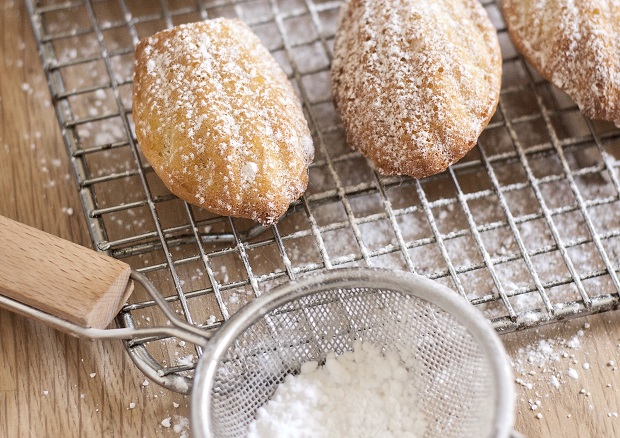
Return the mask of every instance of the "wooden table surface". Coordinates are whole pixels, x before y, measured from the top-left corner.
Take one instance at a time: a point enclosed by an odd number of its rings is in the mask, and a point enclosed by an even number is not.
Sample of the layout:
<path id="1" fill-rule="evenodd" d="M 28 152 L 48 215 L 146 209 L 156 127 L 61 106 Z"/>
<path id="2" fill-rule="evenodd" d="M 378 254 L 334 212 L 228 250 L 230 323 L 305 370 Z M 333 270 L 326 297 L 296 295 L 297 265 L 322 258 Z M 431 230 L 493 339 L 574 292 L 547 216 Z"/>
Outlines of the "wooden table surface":
<path id="1" fill-rule="evenodd" d="M 145 378 L 129 359 L 120 342 L 95 342 L 81 341 L 0 309 L 0 437 L 122 437 L 187 436 L 188 398 L 162 389 L 155 384 L 143 385 Z M 0 5 L 0 32 L 2 40 L 0 63 L 0 214 L 86 246 L 91 246 L 75 185 L 72 178 L 24 5 L 19 1 L 1 0 Z M 506 347 L 516 366 L 516 430 L 529 437 L 620 437 L 620 353 L 620 318 L 616 312 L 600 315 L 503 336 Z M 170 428 L 160 424 L 170 417 Z"/>

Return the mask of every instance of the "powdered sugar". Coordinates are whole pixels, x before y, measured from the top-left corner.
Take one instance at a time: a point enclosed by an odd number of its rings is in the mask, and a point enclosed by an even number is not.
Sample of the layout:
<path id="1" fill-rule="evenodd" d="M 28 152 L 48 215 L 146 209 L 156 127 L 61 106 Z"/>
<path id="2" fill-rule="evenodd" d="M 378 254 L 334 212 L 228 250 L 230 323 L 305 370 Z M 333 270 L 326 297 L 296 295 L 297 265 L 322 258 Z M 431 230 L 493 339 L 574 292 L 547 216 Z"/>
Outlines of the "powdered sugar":
<path id="1" fill-rule="evenodd" d="M 552 375 L 549 381 L 550 385 L 554 387 L 554 388 L 558 388 L 560 387 L 560 383 L 557 377 L 558 376 Z"/>
<path id="2" fill-rule="evenodd" d="M 518 391 L 517 408 L 520 413 L 553 412 L 557 406 L 563 405 L 564 397 L 578 396 L 586 411 L 600 411 L 603 398 L 594 395 L 596 388 L 589 385 L 599 385 L 597 379 L 602 378 L 600 385 L 605 386 L 605 378 L 611 378 L 616 369 L 614 361 L 607 359 L 599 362 L 595 357 L 590 356 L 591 348 L 582 349 L 586 344 L 594 347 L 598 341 L 597 332 L 600 328 L 594 327 L 591 333 L 587 331 L 591 326 L 587 322 L 579 328 L 574 320 L 559 326 L 547 326 L 514 338 L 515 346 L 523 345 L 523 336 L 530 338 L 534 335 L 535 340 L 511 353 Z M 606 413 L 614 405 L 605 405 Z M 610 357 L 618 353 L 610 352 Z M 607 388 L 611 388 L 611 384 L 607 384 Z"/>
<path id="3" fill-rule="evenodd" d="M 620 29 L 620 2 L 616 0 L 568 0 L 558 1 L 536 0 L 505 0 L 503 4 L 506 22 L 515 43 L 541 75 L 563 90 L 573 98 L 588 117 L 605 119 L 620 124 Z"/>
<path id="4" fill-rule="evenodd" d="M 175 415 L 175 420 L 176 420 L 173 426 L 174 433 L 175 432 L 187 436 L 187 432 L 186 429 L 188 429 L 189 425 L 189 421 L 186 417 L 176 416 Z"/>
<path id="5" fill-rule="evenodd" d="M 574 355 L 572 351 L 580 348 L 580 342 L 579 337 L 584 335 L 583 331 L 579 330 L 580 335 L 578 334 L 567 340 L 560 337 L 556 338 L 540 339 L 535 343 L 521 348 L 517 351 L 517 357 L 513 359 L 513 366 L 517 374 L 523 376 L 529 376 L 536 375 L 536 373 L 528 372 L 528 369 L 534 367 L 538 368 L 541 374 L 548 374 L 553 373 L 554 380 L 559 382 L 556 364 L 566 359 L 574 359 Z M 571 377 L 575 376 L 571 368 L 566 373 Z"/>
<path id="6" fill-rule="evenodd" d="M 341 114 L 350 146 L 362 151 L 382 173 L 421 177 L 440 172 L 460 158 L 472 147 L 493 113 L 498 100 L 500 86 L 501 58 L 496 33 L 483 8 L 476 2 L 448 1 L 416 1 L 406 0 L 386 1 L 365 0 L 352 2 L 344 9 L 336 37 L 332 67 L 335 101 Z"/>
<path id="7" fill-rule="evenodd" d="M 328 355 L 324 366 L 318 366 L 317 362 L 303 363 L 300 376 L 289 375 L 277 389 L 271 400 L 257 411 L 257 420 L 251 424 L 248 436 L 252 438 L 263 437 L 375 437 L 383 436 L 400 437 L 411 437 L 422 436 L 428 424 L 419 406 L 418 390 L 415 380 L 400 358 L 392 353 L 382 354 L 378 346 L 357 341 L 354 351 L 337 356 L 332 353 Z"/>
<path id="8" fill-rule="evenodd" d="M 307 167 L 313 158 L 312 139 L 298 99 L 286 76 L 255 34 L 241 21 L 218 18 L 179 26 L 159 33 L 142 41 L 136 51 L 136 70 L 133 107 L 137 138 L 147 159 L 170 190 L 183 199 L 217 213 L 259 220 L 265 224 L 275 222 L 286 210 L 289 204 L 304 192 L 307 182 Z"/>
<path id="9" fill-rule="evenodd" d="M 256 163 L 252 162 L 247 162 L 242 166 L 241 171 L 242 177 L 244 181 L 250 182 L 254 181 L 255 178 L 258 171 L 258 166 Z"/>
<path id="10" fill-rule="evenodd" d="M 190 354 L 179 358 L 177 360 L 178 365 L 185 366 L 191 366 L 193 365 L 195 360 L 195 356 Z"/>

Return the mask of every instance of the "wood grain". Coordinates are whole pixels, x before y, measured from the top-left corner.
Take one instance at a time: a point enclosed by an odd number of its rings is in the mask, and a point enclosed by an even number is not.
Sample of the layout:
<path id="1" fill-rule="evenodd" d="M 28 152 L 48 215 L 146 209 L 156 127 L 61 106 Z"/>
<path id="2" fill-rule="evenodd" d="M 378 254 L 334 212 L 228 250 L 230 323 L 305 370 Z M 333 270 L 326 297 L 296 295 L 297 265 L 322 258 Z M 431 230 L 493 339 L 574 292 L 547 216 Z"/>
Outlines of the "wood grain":
<path id="1" fill-rule="evenodd" d="M 163 419 L 170 417 L 173 426 L 189 416 L 188 398 L 165 390 L 153 384 L 143 386 L 144 377 L 130 360 L 119 342 L 96 342 L 82 341 L 0 309 L 0 437 L 179 437 L 187 428 L 179 432 L 161 425 Z M 0 214 L 85 246 L 91 246 L 74 182 L 69 174 L 68 160 L 60 136 L 23 2 L 0 0 L 0 148 Z M 522 360 L 526 346 L 536 346 L 540 340 L 574 337 L 581 328 L 580 347 L 569 352 L 575 356 L 549 363 L 565 376 L 568 366 L 577 369 L 578 379 L 565 378 L 558 389 L 547 383 L 549 374 L 533 364 L 524 366 L 526 376 L 514 376 L 532 384 L 532 389 L 517 384 L 516 429 L 528 437 L 590 437 L 603 438 L 620 436 L 620 418 L 612 415 L 620 411 L 620 369 L 606 365 L 611 359 L 620 364 L 620 322 L 616 312 L 502 336 L 512 360 Z M 530 408 L 529 400 L 541 400 L 541 407 L 536 410 Z M 588 371 L 582 367 L 586 361 L 591 365 Z M 586 321 L 591 328 L 584 329 Z"/>
<path id="2" fill-rule="evenodd" d="M 86 328 L 104 328 L 109 325 L 127 299 L 131 289 L 128 285 L 131 268 L 128 264 L 96 252 L 85 247 L 0 216 L 0 260 L 4 260 L 0 267 L 0 290 L 5 296 L 39 310 Z"/>
<path id="3" fill-rule="evenodd" d="M 29 437 L 178 437 L 189 430 L 181 425 L 189 415 L 188 398 L 165 390 L 152 383 L 143 387 L 145 377 L 135 366 L 119 341 L 99 342 L 83 341 L 4 310 L 0 309 L 0 438 Z M 69 161 L 62 141 L 23 1 L 0 1 L 0 128 L 0 214 L 62 238 L 90 248 L 91 244 L 76 187 L 69 169 Z M 172 425 L 169 429 L 160 422 L 170 416 Z M 180 432 L 174 431 L 174 424 L 181 428 Z M 134 409 L 129 408 L 131 402 L 136 404 Z"/>
<path id="4" fill-rule="evenodd" d="M 523 384 L 516 384 L 517 398 L 516 407 L 517 419 L 515 428 L 527 437 L 620 437 L 620 366 L 620 320 L 616 311 L 563 322 L 502 336 L 505 346 L 515 364 L 515 375 Z M 528 363 L 528 351 L 535 351 L 534 357 L 547 350 L 539 345 L 541 341 L 552 345 L 551 350 L 560 356 L 556 360 L 546 359 L 541 362 Z M 561 343 L 565 340 L 576 340 L 576 346 L 571 348 Z M 552 375 L 559 376 L 559 386 L 554 386 L 550 381 Z M 567 371 L 571 368 L 575 370 L 577 378 L 570 377 Z M 532 409 L 538 399 L 540 406 Z"/>

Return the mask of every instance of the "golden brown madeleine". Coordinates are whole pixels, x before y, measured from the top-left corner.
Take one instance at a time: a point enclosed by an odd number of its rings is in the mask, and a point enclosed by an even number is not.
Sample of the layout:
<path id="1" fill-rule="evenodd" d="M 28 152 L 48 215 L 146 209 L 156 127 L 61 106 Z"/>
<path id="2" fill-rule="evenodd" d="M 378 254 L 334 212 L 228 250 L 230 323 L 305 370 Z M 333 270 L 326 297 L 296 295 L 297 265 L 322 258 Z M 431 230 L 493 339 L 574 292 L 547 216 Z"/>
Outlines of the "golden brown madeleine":
<path id="1" fill-rule="evenodd" d="M 348 143 L 368 157 L 379 171 L 385 174 L 404 174 L 420 178 L 440 172 L 461 158 L 475 145 L 480 134 L 492 116 L 498 102 L 501 83 L 501 57 L 496 31 L 478 0 L 351 0 L 342 12 L 335 42 L 332 76 L 335 102 L 343 121 Z"/>
<path id="2" fill-rule="evenodd" d="M 608 120 L 620 126 L 620 0 L 503 0 L 502 5 L 504 17 L 513 43 L 540 75 L 568 94 L 578 105 L 580 109 L 587 117 Z"/>
<path id="3" fill-rule="evenodd" d="M 163 31 L 141 41 L 136 50 L 136 67 L 134 83 L 133 110 L 137 138 L 144 155 L 171 192 L 190 203 L 220 214 L 253 219 L 267 225 L 276 221 L 287 209 L 290 203 L 302 195 L 307 186 L 309 165 L 314 155 L 312 140 L 299 100 L 285 74 L 251 29 L 239 20 L 216 19 L 180 26 Z"/>

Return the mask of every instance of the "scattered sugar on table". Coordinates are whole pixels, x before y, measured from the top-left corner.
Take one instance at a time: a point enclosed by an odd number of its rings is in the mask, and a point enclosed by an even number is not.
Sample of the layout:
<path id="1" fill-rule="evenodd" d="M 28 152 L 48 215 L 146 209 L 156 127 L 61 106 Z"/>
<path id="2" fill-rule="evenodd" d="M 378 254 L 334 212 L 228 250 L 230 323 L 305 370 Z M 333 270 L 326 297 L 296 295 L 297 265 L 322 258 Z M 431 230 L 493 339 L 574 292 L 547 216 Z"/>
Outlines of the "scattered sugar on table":
<path id="1" fill-rule="evenodd" d="M 274 393 L 271 400 L 257 411 L 256 419 L 250 426 L 248 437 L 336 437 L 418 437 L 424 434 L 427 424 L 418 395 L 419 391 L 415 380 L 398 355 L 390 352 L 383 354 L 378 346 L 357 341 L 354 346 L 354 350 L 337 356 L 333 353 L 328 353 L 324 366 L 319 366 L 318 362 L 307 362 L 302 365 L 300 375 L 288 375 Z"/>
<path id="2" fill-rule="evenodd" d="M 177 359 L 177 361 L 178 365 L 183 366 L 192 366 L 194 363 L 195 357 L 191 354 Z"/>

